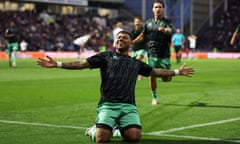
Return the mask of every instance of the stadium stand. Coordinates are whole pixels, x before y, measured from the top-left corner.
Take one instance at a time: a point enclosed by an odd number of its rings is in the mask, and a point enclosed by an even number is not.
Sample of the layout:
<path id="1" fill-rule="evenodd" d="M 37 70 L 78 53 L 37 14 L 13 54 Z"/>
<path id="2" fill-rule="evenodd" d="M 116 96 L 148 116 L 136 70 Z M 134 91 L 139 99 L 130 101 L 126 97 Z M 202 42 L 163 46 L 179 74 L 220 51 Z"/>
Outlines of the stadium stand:
<path id="1" fill-rule="evenodd" d="M 4 35 L 4 31 L 8 23 L 11 19 L 15 20 L 20 29 L 21 35 L 21 39 L 28 41 L 28 51 L 55 51 L 59 50 L 64 51 L 71 51 L 75 50 L 73 43 L 72 44 L 73 40 L 80 36 L 84 35 L 98 29 L 98 34 L 95 35 L 94 40 L 88 43 L 88 47 L 98 52 L 98 47 L 103 46 L 107 46 L 107 48 L 111 49 L 112 41 L 111 36 L 112 30 L 116 23 L 116 19 L 112 19 L 107 16 L 101 16 L 94 13 L 90 12 L 79 14 L 72 14 L 64 15 L 62 14 L 45 12 L 37 13 L 33 11 L 0 11 L 1 27 L 0 33 L 2 37 Z M 3 39 L 3 37 L 0 38 Z"/>
<path id="2" fill-rule="evenodd" d="M 123 4 L 117 5 L 92 2 L 90 4 L 94 6 L 109 6 L 117 9 L 124 14 L 117 18 L 112 18 L 107 15 L 103 16 L 98 15 L 97 11 L 88 11 L 84 13 L 76 14 L 62 14 L 55 12 L 44 12 L 39 13 L 34 10 L 16 11 L 9 10 L 0 11 L 0 50 L 3 50 L 4 46 L 4 41 L 3 34 L 8 22 L 12 19 L 15 19 L 21 31 L 21 39 L 27 40 L 28 46 L 27 51 L 74 51 L 75 48 L 72 42 L 78 37 L 86 34 L 97 29 L 99 33 L 94 37 L 94 41 L 90 41 L 87 48 L 93 49 L 94 51 L 98 51 L 100 47 L 105 46 L 109 49 L 112 49 L 112 40 L 111 33 L 117 21 L 125 21 L 125 27 L 128 27 L 131 23 L 133 15 L 139 15 L 142 13 L 132 12 L 134 8 L 130 6 L 131 3 L 135 8 L 139 10 L 136 6 L 135 0 L 128 4 Z M 240 43 L 239 41 L 233 46 L 229 46 L 229 40 L 237 25 L 240 21 L 238 16 L 240 13 L 239 6 L 240 8 L 240 1 L 228 0 L 228 7 L 227 11 L 223 11 L 223 5 L 217 12 L 215 10 L 213 27 L 209 27 L 207 22 L 200 30 L 195 33 L 198 37 L 197 47 L 198 51 L 203 51 L 210 52 L 217 49 L 220 52 L 239 52 Z M 184 29 L 188 31 L 189 27 L 186 23 L 186 25 Z M 187 36 L 188 32 L 185 33 Z"/>
<path id="3" fill-rule="evenodd" d="M 240 15 L 240 8 L 239 10 L 240 5 L 240 1 L 229 0 L 228 3 L 228 7 L 227 11 L 224 11 L 222 6 L 220 10 L 215 13 L 215 18 L 214 23 L 212 27 L 205 27 L 207 28 L 201 30 L 198 35 L 198 49 L 199 47 L 201 51 L 208 51 L 229 52 L 240 52 L 240 41 L 238 40 L 236 44 L 233 46 L 230 45 L 230 39 L 237 26 L 240 22 L 239 13 Z"/>

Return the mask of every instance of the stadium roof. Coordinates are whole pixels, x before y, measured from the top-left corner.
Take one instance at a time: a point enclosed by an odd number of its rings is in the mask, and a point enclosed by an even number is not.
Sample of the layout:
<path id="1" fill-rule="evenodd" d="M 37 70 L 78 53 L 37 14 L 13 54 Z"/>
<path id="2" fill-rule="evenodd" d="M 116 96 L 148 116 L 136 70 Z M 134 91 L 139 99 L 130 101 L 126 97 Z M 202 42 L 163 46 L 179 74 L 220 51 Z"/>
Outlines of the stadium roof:
<path id="1" fill-rule="evenodd" d="M 88 0 L 21 0 L 24 1 L 33 2 L 48 3 L 62 4 L 71 5 L 87 6 L 88 6 Z"/>

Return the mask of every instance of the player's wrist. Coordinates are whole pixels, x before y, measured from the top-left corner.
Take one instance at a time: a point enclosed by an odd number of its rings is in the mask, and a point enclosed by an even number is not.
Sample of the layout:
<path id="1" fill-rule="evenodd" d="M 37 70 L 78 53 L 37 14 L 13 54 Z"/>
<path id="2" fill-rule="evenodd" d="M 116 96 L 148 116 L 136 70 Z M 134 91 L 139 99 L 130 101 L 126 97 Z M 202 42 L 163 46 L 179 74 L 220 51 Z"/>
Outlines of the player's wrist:
<path id="1" fill-rule="evenodd" d="M 176 75 L 180 75 L 180 70 L 179 69 L 175 69 L 174 72 L 175 77 Z"/>
<path id="2" fill-rule="evenodd" d="M 57 64 L 57 68 L 62 68 L 62 62 L 58 61 L 56 62 Z"/>

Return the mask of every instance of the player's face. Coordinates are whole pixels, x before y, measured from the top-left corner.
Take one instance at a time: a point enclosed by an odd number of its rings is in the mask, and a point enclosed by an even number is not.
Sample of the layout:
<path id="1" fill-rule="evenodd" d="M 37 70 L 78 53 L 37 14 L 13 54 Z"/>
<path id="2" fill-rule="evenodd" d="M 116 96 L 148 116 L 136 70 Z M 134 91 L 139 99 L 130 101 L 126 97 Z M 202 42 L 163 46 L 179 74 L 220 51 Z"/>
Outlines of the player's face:
<path id="1" fill-rule="evenodd" d="M 142 25 L 142 23 L 140 19 L 136 18 L 134 20 L 134 25 L 136 29 L 140 28 Z"/>
<path id="2" fill-rule="evenodd" d="M 117 51 L 121 52 L 125 52 L 128 51 L 132 43 L 131 39 L 129 34 L 124 33 L 120 33 L 117 35 L 116 42 L 116 47 Z"/>
<path id="3" fill-rule="evenodd" d="M 154 16 L 158 17 L 162 17 L 164 12 L 164 8 L 162 4 L 160 3 L 154 3 L 153 6 L 152 10 L 154 15 Z"/>
<path id="4" fill-rule="evenodd" d="M 15 23 L 14 22 L 10 22 L 10 27 L 14 27 L 15 25 Z"/>

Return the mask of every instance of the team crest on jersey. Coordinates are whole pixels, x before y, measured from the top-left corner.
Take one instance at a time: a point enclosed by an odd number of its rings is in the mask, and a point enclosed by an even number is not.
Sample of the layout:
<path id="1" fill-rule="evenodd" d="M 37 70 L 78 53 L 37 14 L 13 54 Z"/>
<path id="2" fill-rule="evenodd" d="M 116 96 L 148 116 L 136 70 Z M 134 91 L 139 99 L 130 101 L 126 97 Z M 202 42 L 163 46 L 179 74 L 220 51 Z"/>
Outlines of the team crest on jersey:
<path id="1" fill-rule="evenodd" d="M 118 59 L 118 56 L 114 55 L 113 58 L 114 59 Z"/>
<path id="2" fill-rule="evenodd" d="M 150 29 L 152 27 L 152 23 L 148 23 L 147 27 L 148 26 Z"/>
<path id="3" fill-rule="evenodd" d="M 163 21 L 160 21 L 159 26 L 165 26 L 165 25 Z"/>

